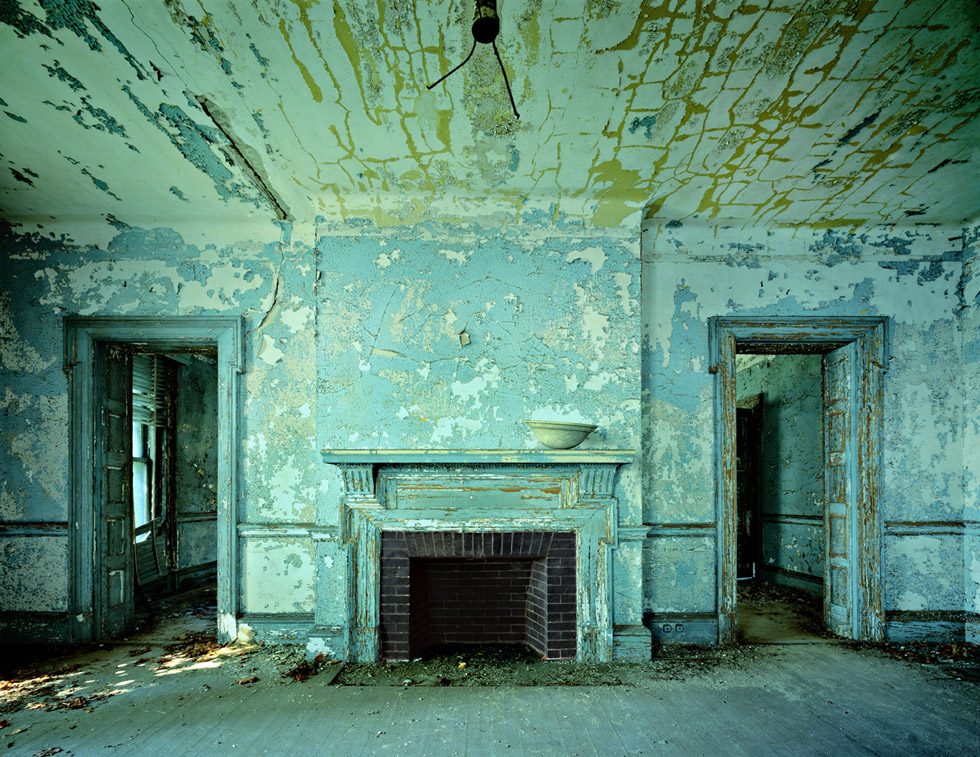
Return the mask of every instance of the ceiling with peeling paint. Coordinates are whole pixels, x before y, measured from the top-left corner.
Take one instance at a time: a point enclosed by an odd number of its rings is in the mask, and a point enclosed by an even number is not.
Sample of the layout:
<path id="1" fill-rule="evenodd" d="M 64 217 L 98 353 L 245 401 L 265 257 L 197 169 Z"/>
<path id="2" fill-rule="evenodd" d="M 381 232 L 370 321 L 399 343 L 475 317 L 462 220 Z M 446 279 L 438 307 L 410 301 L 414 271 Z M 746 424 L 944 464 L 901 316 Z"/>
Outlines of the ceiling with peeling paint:
<path id="1" fill-rule="evenodd" d="M 133 224 L 195 218 L 367 219 L 382 224 L 475 218 L 541 209 L 607 228 L 647 218 L 720 220 L 763 225 L 855 226 L 865 224 L 968 223 L 980 218 L 980 5 L 973 0 L 805 0 L 618 2 L 614 0 L 500 0 L 501 49 L 522 118 L 514 120 L 492 50 L 480 45 L 467 67 L 430 92 L 425 87 L 465 57 L 471 43 L 472 0 L 285 0 L 244 2 L 227 0 L 4 0 L 0 12 L 0 208 L 7 221 L 107 218 Z"/>

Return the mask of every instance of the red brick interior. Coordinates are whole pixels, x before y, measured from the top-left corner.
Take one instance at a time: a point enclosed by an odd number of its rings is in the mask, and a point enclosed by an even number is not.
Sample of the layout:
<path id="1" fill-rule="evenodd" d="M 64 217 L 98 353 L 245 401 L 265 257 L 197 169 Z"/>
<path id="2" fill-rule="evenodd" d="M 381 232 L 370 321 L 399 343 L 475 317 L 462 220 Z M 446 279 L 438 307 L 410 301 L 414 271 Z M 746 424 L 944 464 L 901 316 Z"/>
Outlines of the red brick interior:
<path id="1" fill-rule="evenodd" d="M 422 653 L 427 646 L 443 643 L 524 643 L 528 635 L 528 603 L 532 561 L 527 559 L 501 558 L 468 559 L 464 558 L 416 558 L 411 561 L 410 579 L 412 600 L 410 611 L 410 656 L 414 657 Z M 542 655 L 547 650 L 537 649 Z"/>
<path id="2" fill-rule="evenodd" d="M 381 555 L 381 657 L 390 660 L 414 658 L 434 644 L 449 643 L 525 644 L 549 659 L 574 659 L 576 650 L 575 534 L 564 532 L 464 533 L 454 532 L 383 532 Z"/>

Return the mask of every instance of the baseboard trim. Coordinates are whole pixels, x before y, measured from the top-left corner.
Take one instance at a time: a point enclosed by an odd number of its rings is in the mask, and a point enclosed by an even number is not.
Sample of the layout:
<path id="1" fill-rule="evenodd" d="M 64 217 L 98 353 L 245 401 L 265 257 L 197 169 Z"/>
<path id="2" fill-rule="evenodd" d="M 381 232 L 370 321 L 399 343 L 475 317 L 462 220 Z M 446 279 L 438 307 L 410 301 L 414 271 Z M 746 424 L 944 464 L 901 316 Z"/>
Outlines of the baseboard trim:
<path id="1" fill-rule="evenodd" d="M 650 629 L 643 625 L 616 625 L 613 632 L 613 661 L 650 661 L 652 653 L 652 635 Z"/>
<path id="2" fill-rule="evenodd" d="M 259 641 L 280 644 L 306 644 L 315 623 L 313 613 L 278 614 L 274 613 L 263 613 L 259 614 L 247 614 L 239 618 L 238 625 L 248 625 L 255 633 L 255 637 Z"/>
<path id="3" fill-rule="evenodd" d="M 980 631 L 980 615 L 955 611 L 890 611 L 885 613 L 885 634 L 887 641 L 899 643 L 914 641 L 934 643 L 946 643 L 968 641 L 976 641 Z"/>
<path id="4" fill-rule="evenodd" d="M 20 611 L 0 611 L 0 639 L 3 643 L 20 644 L 43 643 L 65 643 L 70 641 L 69 617 L 67 613 L 34 612 Z"/>
<path id="5" fill-rule="evenodd" d="M 217 561 L 212 561 L 203 564 L 181 568 L 176 572 L 178 586 L 182 587 L 185 582 L 190 583 L 203 583 L 216 581 L 217 577 Z"/>
<path id="6" fill-rule="evenodd" d="M 823 578 L 817 576 L 773 566 L 764 566 L 759 569 L 759 575 L 766 576 L 771 583 L 792 587 L 813 593 L 822 594 L 823 590 Z"/>
<path id="7" fill-rule="evenodd" d="M 206 522 L 217 522 L 217 511 L 210 512 L 177 513 L 176 522 L 178 526 L 184 524 Z"/>
<path id="8" fill-rule="evenodd" d="M 647 613 L 644 619 L 644 624 L 649 628 L 653 638 L 661 644 L 717 645 L 718 641 L 718 620 L 716 615 L 712 613 Z"/>
<path id="9" fill-rule="evenodd" d="M 36 536 L 49 537 L 67 537 L 69 532 L 68 522 L 56 521 L 0 521 L 0 537 L 11 537 L 15 538 Z"/>
<path id="10" fill-rule="evenodd" d="M 980 644 L 980 614 L 970 614 L 964 624 L 964 641 L 975 644 Z"/>
<path id="11" fill-rule="evenodd" d="M 217 565 L 216 561 L 199 565 L 182 568 L 172 573 L 166 573 L 155 575 L 147 580 L 141 580 L 140 585 L 143 591 L 153 599 L 163 595 L 177 593 L 196 586 L 215 583 L 217 579 Z"/>
<path id="12" fill-rule="evenodd" d="M 320 653 L 331 659 L 347 659 L 347 635 L 344 626 L 316 626 L 311 629 L 307 642 L 307 657 L 311 659 Z"/>

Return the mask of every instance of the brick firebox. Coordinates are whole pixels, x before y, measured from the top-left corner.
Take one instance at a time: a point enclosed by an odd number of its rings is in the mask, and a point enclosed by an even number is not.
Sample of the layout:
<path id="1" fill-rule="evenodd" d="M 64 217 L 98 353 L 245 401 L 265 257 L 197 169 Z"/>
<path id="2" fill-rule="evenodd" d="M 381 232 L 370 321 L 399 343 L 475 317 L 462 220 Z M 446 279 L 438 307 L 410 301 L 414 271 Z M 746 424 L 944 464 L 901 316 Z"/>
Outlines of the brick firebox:
<path id="1" fill-rule="evenodd" d="M 576 655 L 576 541 L 574 532 L 523 531 L 506 533 L 434 531 L 426 532 L 386 531 L 381 534 L 380 652 L 383 660 L 402 660 L 416 657 L 432 645 L 446 643 L 478 643 L 525 644 L 548 659 L 574 659 Z"/>

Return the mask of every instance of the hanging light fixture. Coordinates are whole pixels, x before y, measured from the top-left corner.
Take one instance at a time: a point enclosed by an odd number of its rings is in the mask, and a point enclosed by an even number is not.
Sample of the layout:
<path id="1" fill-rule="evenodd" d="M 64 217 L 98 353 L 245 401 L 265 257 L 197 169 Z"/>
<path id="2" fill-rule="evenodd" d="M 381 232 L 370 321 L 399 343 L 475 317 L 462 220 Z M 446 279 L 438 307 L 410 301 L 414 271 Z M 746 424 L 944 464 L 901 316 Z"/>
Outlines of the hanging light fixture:
<path id="1" fill-rule="evenodd" d="M 475 8 L 474 19 L 471 29 L 474 41 L 470 51 L 464 60 L 432 84 L 427 85 L 427 89 L 431 90 L 461 68 L 470 60 L 478 43 L 491 45 L 503 76 L 505 85 L 515 118 L 519 119 L 520 115 L 517 109 L 504 65 L 495 42 L 500 30 L 500 24 L 496 6 L 496 0 L 475 0 Z"/>

